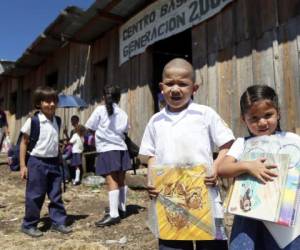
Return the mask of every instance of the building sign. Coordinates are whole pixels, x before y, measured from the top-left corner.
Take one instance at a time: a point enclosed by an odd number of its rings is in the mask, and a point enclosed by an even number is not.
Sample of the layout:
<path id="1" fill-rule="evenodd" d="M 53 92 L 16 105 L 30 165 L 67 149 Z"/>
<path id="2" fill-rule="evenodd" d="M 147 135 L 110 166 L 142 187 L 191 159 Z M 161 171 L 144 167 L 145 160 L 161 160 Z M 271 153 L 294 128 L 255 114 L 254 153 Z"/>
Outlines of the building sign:
<path id="1" fill-rule="evenodd" d="M 127 61 L 130 57 L 144 52 L 147 47 L 155 42 L 166 38 L 183 31 L 205 20 L 219 12 L 228 4 L 234 0 L 158 0 L 136 15 L 119 28 L 120 50 L 120 65 Z"/>

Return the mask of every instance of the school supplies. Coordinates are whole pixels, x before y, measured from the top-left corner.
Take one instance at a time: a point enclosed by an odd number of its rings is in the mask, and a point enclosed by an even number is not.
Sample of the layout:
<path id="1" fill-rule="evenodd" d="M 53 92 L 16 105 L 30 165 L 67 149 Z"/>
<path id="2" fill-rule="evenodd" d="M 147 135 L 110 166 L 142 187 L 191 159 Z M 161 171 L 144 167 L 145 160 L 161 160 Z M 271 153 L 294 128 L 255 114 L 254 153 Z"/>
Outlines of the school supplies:
<path id="1" fill-rule="evenodd" d="M 300 218 L 298 209 L 299 203 L 299 173 L 297 169 L 293 169 L 288 172 L 292 172 L 288 178 L 290 178 L 289 184 L 286 185 L 291 187 L 285 190 L 286 194 L 286 201 L 281 202 L 283 203 L 282 210 L 288 214 L 292 211 L 293 213 L 293 223 L 292 227 L 288 227 L 273 223 L 269 222 L 263 222 L 277 243 L 281 248 L 284 248 L 297 237 L 300 233 Z M 297 198 L 295 203 L 294 201 L 294 195 L 295 191 L 293 190 L 297 190 Z"/>
<path id="2" fill-rule="evenodd" d="M 245 148 L 245 154 L 253 152 L 262 154 L 263 155 L 267 153 L 272 154 L 284 154 L 289 156 L 289 161 L 285 185 L 282 188 L 283 196 L 281 202 L 280 210 L 277 223 L 266 221 L 262 221 L 268 229 L 278 245 L 282 248 L 286 247 L 290 243 L 298 236 L 300 235 L 300 215 L 299 213 L 300 193 L 299 187 L 300 183 L 300 137 L 295 134 L 287 132 L 281 132 L 273 135 L 254 137 L 246 141 Z M 269 195 L 273 195 L 276 191 L 272 191 Z M 269 204 L 270 207 L 275 204 Z"/>
<path id="3" fill-rule="evenodd" d="M 287 227 L 273 223 L 269 222 L 264 222 L 265 225 L 274 238 L 278 245 L 282 248 L 286 247 L 289 244 L 296 238 L 300 235 L 300 216 L 299 212 L 300 194 L 299 186 L 300 184 L 299 178 L 300 172 L 300 138 L 298 135 L 291 133 L 286 133 L 287 135 L 282 137 L 280 134 L 273 136 L 280 141 L 280 148 L 278 151 L 282 153 L 288 153 L 290 157 L 289 173 L 286 186 L 287 188 L 286 193 L 287 191 L 287 202 L 283 202 L 287 207 L 286 211 L 288 211 L 293 207 L 293 211 L 294 219 L 292 227 Z M 295 190 L 297 190 L 296 199 L 294 203 Z"/>
<path id="4" fill-rule="evenodd" d="M 216 237 L 216 228 L 213 213 L 212 202 L 210 192 L 204 183 L 204 179 L 207 173 L 207 168 L 203 164 L 191 167 L 157 166 L 151 168 L 151 176 L 153 184 L 160 192 L 154 206 L 155 214 L 152 218 L 157 220 L 156 223 L 151 223 L 157 226 L 158 237 L 161 239 L 170 240 L 214 240 Z"/>
<path id="5" fill-rule="evenodd" d="M 256 179 L 256 178 L 246 174 L 238 177 L 235 180 L 228 207 L 228 212 L 234 214 L 261 220 L 263 220 L 290 225 L 293 219 L 293 213 L 286 213 L 285 216 L 281 216 L 282 203 L 285 192 L 285 186 L 289 163 L 289 156 L 286 154 L 272 154 L 264 153 L 250 152 L 244 154 L 241 160 L 244 161 L 251 161 L 261 158 L 267 158 L 267 162 L 271 164 L 276 164 L 277 168 L 272 170 L 279 176 L 273 180 L 263 184 Z"/>

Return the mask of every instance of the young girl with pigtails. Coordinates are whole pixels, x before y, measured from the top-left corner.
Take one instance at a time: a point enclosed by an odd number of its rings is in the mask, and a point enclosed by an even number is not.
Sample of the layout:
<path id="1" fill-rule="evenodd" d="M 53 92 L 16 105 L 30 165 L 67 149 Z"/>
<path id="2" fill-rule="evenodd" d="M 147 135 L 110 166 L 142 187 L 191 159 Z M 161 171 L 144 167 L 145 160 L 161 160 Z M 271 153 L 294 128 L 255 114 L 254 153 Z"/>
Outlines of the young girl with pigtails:
<path id="1" fill-rule="evenodd" d="M 105 176 L 108 188 L 109 209 L 106 209 L 103 218 L 94 224 L 98 227 L 104 227 L 119 223 L 126 215 L 126 205 L 127 187 L 125 184 L 125 174 L 127 170 L 131 169 L 130 159 L 127 147 L 125 141 L 125 134 L 128 130 L 128 115 L 118 105 L 121 96 L 120 87 L 116 85 L 106 85 L 104 88 L 104 99 L 105 105 L 101 105 L 97 107 L 89 118 L 85 125 L 85 127 L 95 132 L 95 138 L 96 150 L 98 154 L 95 167 L 97 175 Z"/>
<path id="2" fill-rule="evenodd" d="M 240 100 L 241 116 L 249 132 L 250 136 L 238 138 L 233 144 L 220 165 L 218 169 L 218 175 L 224 177 L 236 177 L 243 174 L 248 174 L 256 178 L 259 182 L 264 183 L 274 180 L 278 176 L 272 170 L 277 165 L 268 164 L 265 158 L 260 158 L 254 161 L 246 161 L 240 160 L 244 152 L 247 140 L 254 137 L 275 135 L 286 141 L 300 143 L 300 137 L 294 133 L 282 131 L 280 127 L 280 113 L 278 97 L 274 89 L 266 85 L 254 85 L 249 87 L 242 95 Z M 300 237 L 293 227 L 289 227 L 274 225 L 272 227 L 280 227 L 281 233 L 288 235 L 291 239 L 288 245 L 281 249 L 265 225 L 262 221 L 246 217 L 235 215 L 231 233 L 229 248 L 231 250 L 238 250 L 242 249 L 253 250 L 275 250 L 279 249 L 290 250 L 296 250 L 300 249 Z M 248 210 L 247 206 L 251 206 L 250 194 L 248 191 L 248 204 L 244 209 Z M 300 223 L 300 213 L 297 214 L 296 223 Z"/>

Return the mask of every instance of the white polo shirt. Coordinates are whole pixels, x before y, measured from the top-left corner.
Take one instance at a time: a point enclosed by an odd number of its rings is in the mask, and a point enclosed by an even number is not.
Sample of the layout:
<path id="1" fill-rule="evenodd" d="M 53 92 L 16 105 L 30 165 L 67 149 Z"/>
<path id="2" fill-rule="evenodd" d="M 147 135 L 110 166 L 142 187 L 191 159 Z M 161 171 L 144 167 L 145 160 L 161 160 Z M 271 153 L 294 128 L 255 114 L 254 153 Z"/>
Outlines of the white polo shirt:
<path id="1" fill-rule="evenodd" d="M 91 115 L 84 126 L 96 132 L 95 135 L 95 140 L 96 148 L 97 152 L 103 152 L 115 150 L 127 150 L 127 147 L 124 141 L 124 133 L 127 133 L 128 129 L 128 117 L 126 113 L 121 109 L 120 109 L 118 105 L 113 103 L 114 113 L 109 117 L 105 105 L 98 106 Z"/>
<path id="2" fill-rule="evenodd" d="M 170 112 L 165 108 L 157 114 L 153 115 L 146 127 L 139 151 L 140 155 L 154 156 L 158 165 L 188 165 L 204 164 L 211 168 L 213 164 L 213 149 L 214 145 L 219 147 L 234 139 L 233 133 L 217 113 L 211 108 L 207 106 L 196 104 L 191 102 L 186 109 L 178 113 L 174 113 Z M 220 196 L 216 188 L 211 188 L 212 199 L 214 200 L 214 216 L 219 218 L 223 216 Z"/>
<path id="3" fill-rule="evenodd" d="M 40 122 L 40 129 L 39 138 L 35 146 L 31 152 L 30 155 L 47 158 L 53 157 L 57 157 L 58 155 L 59 139 L 59 129 L 55 117 L 53 117 L 53 121 L 49 120 L 42 112 L 38 113 L 38 118 Z M 21 132 L 26 134 L 30 136 L 31 124 L 31 118 L 28 118 L 21 129 Z"/>
<path id="4" fill-rule="evenodd" d="M 140 148 L 140 155 L 155 156 L 157 164 L 196 164 L 201 163 L 212 167 L 213 161 L 213 150 L 214 146 L 219 147 L 234 139 L 233 133 L 226 124 L 214 110 L 210 107 L 193 103 L 190 103 L 188 108 L 178 113 L 171 113 L 165 108 L 157 114 L 153 115 L 146 127 Z"/>
<path id="5" fill-rule="evenodd" d="M 84 144 L 84 138 L 79 136 L 77 133 L 74 133 L 71 138 L 69 142 L 72 144 L 72 153 L 82 153 L 84 148 L 83 142 Z"/>

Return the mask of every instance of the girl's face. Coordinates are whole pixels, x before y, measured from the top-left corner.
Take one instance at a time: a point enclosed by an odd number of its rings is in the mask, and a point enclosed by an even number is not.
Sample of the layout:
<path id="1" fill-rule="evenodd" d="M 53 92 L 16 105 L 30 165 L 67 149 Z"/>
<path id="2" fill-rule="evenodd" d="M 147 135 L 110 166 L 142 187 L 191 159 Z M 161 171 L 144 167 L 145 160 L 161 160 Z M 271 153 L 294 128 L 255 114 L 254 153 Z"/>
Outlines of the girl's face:
<path id="1" fill-rule="evenodd" d="M 56 107 L 57 103 L 53 100 L 51 99 L 47 99 L 49 100 L 45 100 L 41 101 L 41 103 L 40 107 L 41 111 L 48 119 L 52 119 L 55 114 Z"/>
<path id="2" fill-rule="evenodd" d="M 269 100 L 263 100 L 255 102 L 254 102 L 250 108 L 243 117 L 243 119 L 251 133 L 256 136 L 266 135 L 270 135 L 274 133 L 276 130 L 280 116 L 277 109 L 274 107 L 273 103 Z"/>

